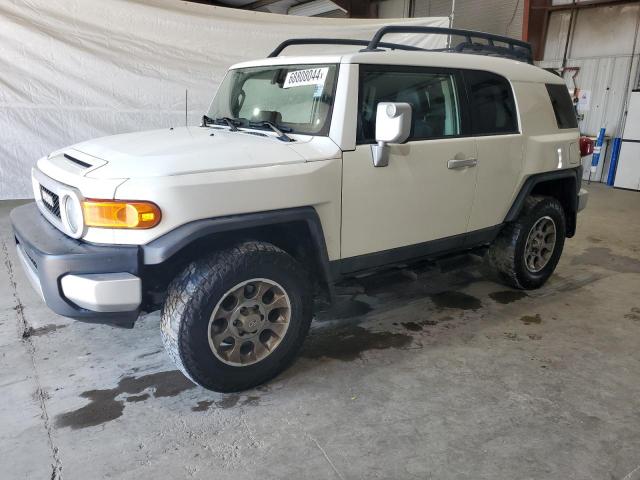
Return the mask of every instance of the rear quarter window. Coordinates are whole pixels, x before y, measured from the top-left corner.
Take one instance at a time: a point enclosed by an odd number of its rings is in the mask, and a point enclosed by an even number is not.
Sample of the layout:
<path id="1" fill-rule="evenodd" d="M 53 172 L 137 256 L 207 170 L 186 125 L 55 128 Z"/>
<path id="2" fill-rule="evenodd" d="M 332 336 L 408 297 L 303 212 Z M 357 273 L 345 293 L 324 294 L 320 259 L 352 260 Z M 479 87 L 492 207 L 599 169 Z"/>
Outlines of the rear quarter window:
<path id="1" fill-rule="evenodd" d="M 510 83 L 505 78 L 489 72 L 468 70 L 463 72 L 468 91 L 472 131 L 474 135 L 489 135 L 519 133 L 516 107 Z"/>
<path id="2" fill-rule="evenodd" d="M 546 86 L 554 112 L 556 119 L 558 128 L 563 129 L 578 128 L 576 113 L 573 104 L 567 88 L 564 84 L 546 84 Z"/>

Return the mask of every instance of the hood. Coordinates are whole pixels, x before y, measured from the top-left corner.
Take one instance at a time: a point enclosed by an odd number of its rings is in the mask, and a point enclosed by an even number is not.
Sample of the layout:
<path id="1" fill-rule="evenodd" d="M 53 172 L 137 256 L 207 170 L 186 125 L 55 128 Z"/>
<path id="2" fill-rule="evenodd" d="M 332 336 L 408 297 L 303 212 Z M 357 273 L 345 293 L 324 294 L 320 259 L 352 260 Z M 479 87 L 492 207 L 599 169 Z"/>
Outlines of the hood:
<path id="1" fill-rule="evenodd" d="M 84 163 L 90 164 L 83 176 L 94 178 L 123 178 L 169 176 L 210 171 L 242 169 L 302 162 L 313 159 L 304 154 L 310 146 L 302 147 L 317 137 L 295 136 L 296 141 L 288 143 L 278 140 L 271 132 L 253 131 L 255 134 L 244 132 L 232 132 L 222 128 L 182 127 L 181 128 L 157 130 L 110 136 L 83 142 L 53 154 L 73 156 L 75 151 Z"/>

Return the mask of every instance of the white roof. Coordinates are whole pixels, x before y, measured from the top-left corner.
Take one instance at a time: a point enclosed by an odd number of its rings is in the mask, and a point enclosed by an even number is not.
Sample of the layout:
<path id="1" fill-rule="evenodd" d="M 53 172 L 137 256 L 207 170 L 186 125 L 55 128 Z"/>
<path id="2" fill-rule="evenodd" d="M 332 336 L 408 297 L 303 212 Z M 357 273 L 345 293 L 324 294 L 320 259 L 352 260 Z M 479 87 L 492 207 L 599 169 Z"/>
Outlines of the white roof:
<path id="1" fill-rule="evenodd" d="M 281 56 L 240 63 L 232 66 L 231 69 L 259 66 L 278 65 L 340 63 L 398 65 L 471 69 L 489 71 L 503 76 L 513 81 L 560 84 L 564 83 L 562 78 L 533 65 L 506 58 L 490 56 L 469 54 L 445 52 L 433 52 L 389 50 L 380 52 L 360 52 L 337 55 L 287 56 Z"/>

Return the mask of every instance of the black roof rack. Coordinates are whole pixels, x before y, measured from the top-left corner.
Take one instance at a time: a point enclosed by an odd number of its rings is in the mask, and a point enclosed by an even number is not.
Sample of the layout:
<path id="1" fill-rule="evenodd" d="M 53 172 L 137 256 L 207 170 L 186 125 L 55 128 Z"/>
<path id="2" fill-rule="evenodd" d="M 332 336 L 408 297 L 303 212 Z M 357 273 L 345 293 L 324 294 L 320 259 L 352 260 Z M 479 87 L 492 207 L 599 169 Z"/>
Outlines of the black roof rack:
<path id="1" fill-rule="evenodd" d="M 468 30 L 438 27 L 389 25 L 379 29 L 370 41 L 349 39 L 296 38 L 283 41 L 268 57 L 276 57 L 286 48 L 293 45 L 362 45 L 367 46 L 360 52 L 375 52 L 384 49 L 390 49 L 420 51 L 433 51 L 466 53 L 505 57 L 529 63 L 533 63 L 532 51 L 530 43 L 504 36 Z M 383 36 L 395 33 L 411 33 L 434 34 L 463 37 L 463 41 L 445 48 L 430 49 L 394 43 L 380 42 Z M 485 42 L 477 42 L 478 38 Z"/>
<path id="2" fill-rule="evenodd" d="M 285 49 L 290 46 L 297 45 L 345 45 L 368 46 L 371 42 L 367 40 L 345 39 L 323 38 L 292 38 L 284 41 L 269 54 L 268 58 L 276 57 Z M 385 42 L 379 42 L 378 44 L 381 48 L 416 51 L 426 51 L 425 49 L 409 45 L 396 44 Z"/>

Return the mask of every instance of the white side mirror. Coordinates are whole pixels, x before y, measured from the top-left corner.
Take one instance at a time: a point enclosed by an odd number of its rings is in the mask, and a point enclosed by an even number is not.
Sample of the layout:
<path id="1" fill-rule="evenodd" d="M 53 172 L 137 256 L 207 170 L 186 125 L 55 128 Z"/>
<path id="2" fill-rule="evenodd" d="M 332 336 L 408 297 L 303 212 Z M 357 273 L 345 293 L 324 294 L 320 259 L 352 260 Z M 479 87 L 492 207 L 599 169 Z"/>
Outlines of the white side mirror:
<path id="1" fill-rule="evenodd" d="M 410 104 L 406 103 L 381 102 L 377 105 L 376 120 L 376 137 L 377 145 L 371 145 L 374 166 L 379 167 L 388 166 L 389 154 L 388 143 L 394 144 L 403 143 L 410 137 L 412 114 L 412 109 Z"/>

